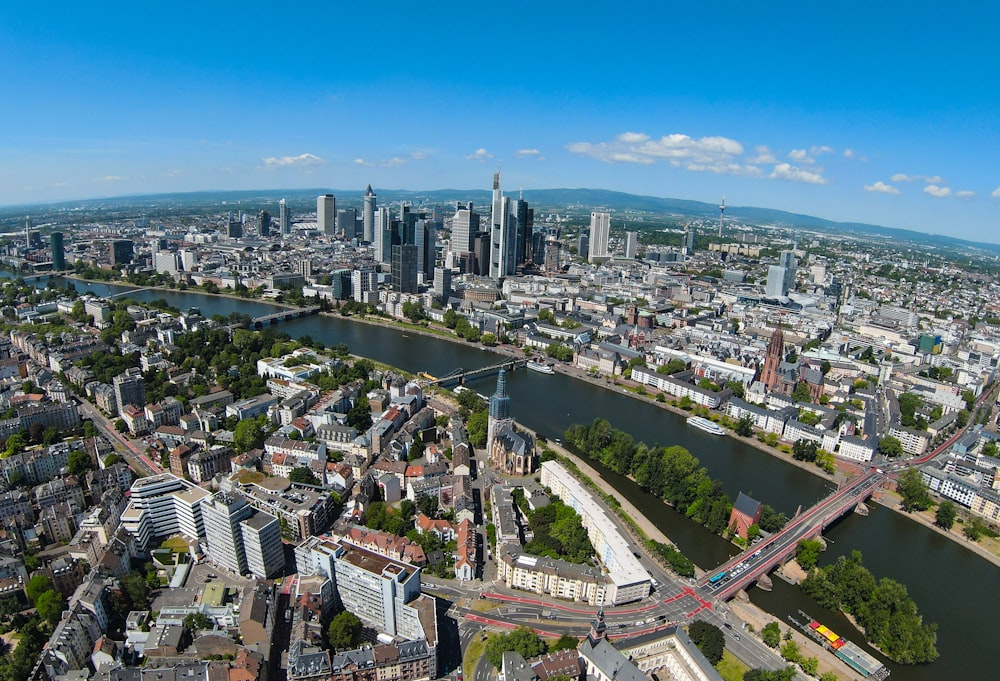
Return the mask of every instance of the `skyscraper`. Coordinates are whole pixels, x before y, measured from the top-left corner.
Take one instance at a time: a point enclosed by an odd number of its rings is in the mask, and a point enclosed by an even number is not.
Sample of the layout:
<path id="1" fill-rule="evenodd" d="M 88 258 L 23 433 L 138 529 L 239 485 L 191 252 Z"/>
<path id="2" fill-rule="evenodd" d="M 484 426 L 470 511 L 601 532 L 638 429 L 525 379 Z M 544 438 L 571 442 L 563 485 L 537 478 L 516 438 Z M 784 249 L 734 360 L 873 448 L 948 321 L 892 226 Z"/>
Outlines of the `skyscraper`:
<path id="1" fill-rule="evenodd" d="M 131 263 L 133 259 L 134 249 L 134 243 L 130 240 L 114 240 L 110 242 L 110 256 L 112 266 Z"/>
<path id="2" fill-rule="evenodd" d="M 261 210 L 258 215 L 259 236 L 264 237 L 268 237 L 270 234 L 271 217 L 270 213 L 264 210 Z"/>
<path id="3" fill-rule="evenodd" d="M 52 267 L 53 271 L 62 271 L 66 269 L 64 245 L 63 236 L 63 232 L 53 232 L 50 237 L 50 245 L 52 261 Z"/>
<path id="4" fill-rule="evenodd" d="M 202 502 L 202 511 L 208 555 L 214 563 L 232 572 L 242 575 L 250 574 L 262 580 L 277 574 L 284 566 L 284 557 L 279 520 L 270 514 L 254 510 L 241 495 L 220 492 Z"/>
<path id="5" fill-rule="evenodd" d="M 517 243 L 517 217 L 513 206 L 509 197 L 503 196 L 500 186 L 500 173 L 499 168 L 494 175 L 493 184 L 493 196 L 490 231 L 489 276 L 494 279 L 500 279 L 514 273 L 517 261 L 516 249 Z"/>
<path id="6" fill-rule="evenodd" d="M 693 227 L 687 227 L 683 235 L 682 249 L 685 255 L 689 255 L 693 254 L 695 249 L 695 232 Z"/>
<path id="7" fill-rule="evenodd" d="M 610 227 L 610 213 L 604 212 L 591 212 L 591 218 L 588 251 L 588 261 L 595 262 L 607 259 L 609 255 L 608 250 Z"/>
<path id="8" fill-rule="evenodd" d="M 377 216 L 375 227 L 375 260 L 382 263 L 388 263 L 391 255 L 392 237 L 391 231 L 392 225 L 391 215 L 388 207 L 382 206 L 377 209 Z"/>
<path id="9" fill-rule="evenodd" d="M 375 220 L 376 194 L 369 183 L 365 192 L 363 210 L 363 241 L 369 243 L 374 243 L 375 237 Z"/>
<path id="10" fill-rule="evenodd" d="M 283 198 L 279 200 L 279 231 L 282 236 L 287 236 L 290 231 L 290 215 L 287 206 L 287 201 Z"/>
<path id="11" fill-rule="evenodd" d="M 337 211 L 337 231 L 343 233 L 346 239 L 354 239 L 357 235 L 357 210 L 354 208 L 345 208 Z"/>
<path id="12" fill-rule="evenodd" d="M 128 405 L 133 405 L 142 408 L 146 405 L 144 380 L 141 371 L 138 367 L 134 367 L 113 378 L 113 387 L 119 414 Z"/>
<path id="13" fill-rule="evenodd" d="M 474 240 L 480 229 L 480 215 L 473 210 L 473 205 L 470 201 L 467 205 L 459 204 L 455 214 L 452 219 L 452 226 L 451 249 L 454 253 L 465 253 L 474 251 Z"/>
<path id="14" fill-rule="evenodd" d="M 325 235 L 330 236 L 334 235 L 335 231 L 336 202 L 334 195 L 330 194 L 317 196 L 317 221 L 319 230 Z"/>
<path id="15" fill-rule="evenodd" d="M 434 276 L 436 250 L 435 245 L 436 230 L 432 220 L 424 218 L 415 221 L 414 243 L 417 247 L 417 264 L 418 272 L 422 272 L 426 281 L 432 281 Z"/>
<path id="16" fill-rule="evenodd" d="M 636 257 L 638 246 L 637 232 L 631 231 L 626 232 L 626 238 L 625 242 L 624 255 L 626 259 L 633 259 Z"/>
<path id="17" fill-rule="evenodd" d="M 514 256 L 514 266 L 531 261 L 531 254 L 534 212 L 523 198 L 519 197 L 514 203 L 514 209 L 516 229 Z"/>
<path id="18" fill-rule="evenodd" d="M 769 266 L 765 290 L 765 295 L 774 298 L 785 296 L 790 290 L 794 289 L 797 262 L 793 251 L 781 251 L 778 264 Z"/>
<path id="19" fill-rule="evenodd" d="M 407 293 L 418 293 L 417 278 L 417 246 L 413 244 L 401 244 L 391 246 L 391 268 L 392 290 Z"/>

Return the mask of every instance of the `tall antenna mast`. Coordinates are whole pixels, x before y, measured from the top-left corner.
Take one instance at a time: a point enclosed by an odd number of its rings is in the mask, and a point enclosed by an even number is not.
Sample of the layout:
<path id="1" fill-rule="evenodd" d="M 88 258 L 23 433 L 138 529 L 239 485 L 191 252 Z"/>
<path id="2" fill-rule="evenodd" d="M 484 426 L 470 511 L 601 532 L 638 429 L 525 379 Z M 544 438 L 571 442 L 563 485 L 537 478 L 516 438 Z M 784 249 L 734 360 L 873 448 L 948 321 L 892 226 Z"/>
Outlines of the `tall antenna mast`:
<path id="1" fill-rule="evenodd" d="M 725 195 L 723 195 L 721 204 L 719 207 L 720 211 L 719 224 L 719 230 L 718 235 L 721 240 L 721 236 L 722 238 L 723 220 L 724 212 L 726 208 L 725 201 Z"/>

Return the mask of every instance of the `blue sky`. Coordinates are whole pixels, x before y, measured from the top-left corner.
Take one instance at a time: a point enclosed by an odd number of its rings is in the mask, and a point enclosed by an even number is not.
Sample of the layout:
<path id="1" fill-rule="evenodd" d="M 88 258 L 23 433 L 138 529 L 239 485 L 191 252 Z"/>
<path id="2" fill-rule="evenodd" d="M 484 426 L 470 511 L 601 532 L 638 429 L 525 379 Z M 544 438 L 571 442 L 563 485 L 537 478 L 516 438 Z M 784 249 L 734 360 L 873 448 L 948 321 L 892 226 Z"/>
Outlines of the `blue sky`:
<path id="1" fill-rule="evenodd" d="M 1000 131 L 997 42 L 1000 12 L 991 2 L 679 3 L 536 2 L 495 3 L 26 3 L 7 3 L 0 11 L 0 205 L 163 191 L 306 187 L 400 189 L 489 188 L 493 169 L 501 161 L 505 188 L 597 187 L 652 195 L 754 205 L 1000 243 Z"/>

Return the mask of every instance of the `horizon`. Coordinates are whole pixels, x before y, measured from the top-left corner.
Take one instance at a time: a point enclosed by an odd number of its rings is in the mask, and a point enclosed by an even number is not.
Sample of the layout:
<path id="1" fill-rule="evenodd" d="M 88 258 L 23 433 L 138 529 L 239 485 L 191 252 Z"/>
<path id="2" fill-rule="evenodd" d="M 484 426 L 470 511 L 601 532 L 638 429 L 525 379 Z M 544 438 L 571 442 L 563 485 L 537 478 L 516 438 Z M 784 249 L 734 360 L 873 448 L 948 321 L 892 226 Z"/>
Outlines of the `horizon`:
<path id="1" fill-rule="evenodd" d="M 844 4 L 833 14 L 784 2 L 762 10 L 711 3 L 695 7 L 642 7 L 641 24 L 663 28 L 652 37 L 636 34 L 636 15 L 560 3 L 540 7 L 513 1 L 498 22 L 491 9 L 459 5 L 423 8 L 391 2 L 372 7 L 309 5 L 288 21 L 315 14 L 341 31 L 275 33 L 264 3 L 201 7 L 197 17 L 134 8 L 98 16 L 78 4 L 57 2 L 42 7 L 18 5 L 0 25 L 0 45 L 10 102 L 0 134 L 0 204 L 6 208 L 173 193 L 304 190 L 326 186 L 396 186 L 398 191 L 488 191 L 493 170 L 502 161 L 502 188 L 595 188 L 645 196 L 760 208 L 999 244 L 1000 174 L 992 160 L 1000 153 L 1000 135 L 992 121 L 1000 96 L 982 83 L 991 82 L 993 32 L 1000 10 L 986 6 L 973 16 L 935 12 L 929 3 Z M 409 29 L 404 55 L 394 48 L 387 25 Z"/>

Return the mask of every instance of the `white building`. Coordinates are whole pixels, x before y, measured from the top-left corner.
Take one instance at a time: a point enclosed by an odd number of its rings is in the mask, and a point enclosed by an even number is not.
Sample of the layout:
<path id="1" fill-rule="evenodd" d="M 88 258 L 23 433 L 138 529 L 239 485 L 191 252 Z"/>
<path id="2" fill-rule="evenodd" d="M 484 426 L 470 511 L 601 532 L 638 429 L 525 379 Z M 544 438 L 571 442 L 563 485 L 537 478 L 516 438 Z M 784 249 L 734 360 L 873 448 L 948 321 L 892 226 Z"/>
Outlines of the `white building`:
<path id="1" fill-rule="evenodd" d="M 610 230 L 610 213 L 604 212 L 592 212 L 590 224 L 588 260 L 593 263 L 597 259 L 606 259 L 609 255 L 608 251 Z"/>
<path id="2" fill-rule="evenodd" d="M 138 550 L 143 553 L 154 547 L 154 541 L 163 539 L 179 533 L 194 541 L 204 536 L 204 529 L 201 502 L 209 497 L 210 493 L 169 472 L 135 480 L 131 488 L 131 499 L 121 518 L 123 526 L 135 539 Z"/>

